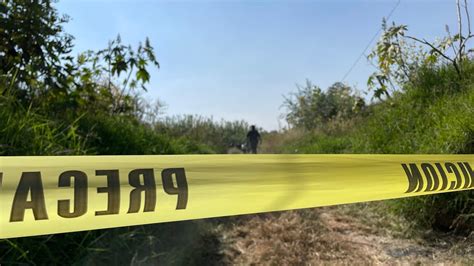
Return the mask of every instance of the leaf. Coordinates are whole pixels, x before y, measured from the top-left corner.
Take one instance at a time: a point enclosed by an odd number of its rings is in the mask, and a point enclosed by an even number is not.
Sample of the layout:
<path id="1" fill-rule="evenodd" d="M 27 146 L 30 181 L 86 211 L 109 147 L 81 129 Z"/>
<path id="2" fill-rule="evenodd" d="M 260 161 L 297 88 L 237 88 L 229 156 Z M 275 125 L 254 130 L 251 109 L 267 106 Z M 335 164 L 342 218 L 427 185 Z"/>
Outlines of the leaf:
<path id="1" fill-rule="evenodd" d="M 128 67 L 127 63 L 123 60 L 123 56 L 119 55 L 115 60 L 115 61 L 112 65 L 112 74 L 118 73 L 117 74 L 117 76 L 120 76 L 121 72 L 127 71 Z"/>
<path id="2" fill-rule="evenodd" d="M 438 58 L 438 56 L 435 56 L 437 55 L 433 53 L 431 54 L 430 55 L 426 57 L 425 62 L 427 64 L 432 64 L 436 63 L 436 62 Z"/>
<path id="3" fill-rule="evenodd" d="M 137 86 L 137 81 L 135 80 L 131 80 L 130 85 L 129 85 L 131 89 L 135 89 Z"/>
<path id="4" fill-rule="evenodd" d="M 367 81 L 367 85 L 368 87 L 372 87 L 374 85 L 373 78 L 374 80 L 374 75 L 373 75 L 369 76 L 369 77 Z"/>
<path id="5" fill-rule="evenodd" d="M 148 72 L 145 68 L 141 68 L 137 71 L 136 76 L 137 80 L 141 80 L 144 84 L 145 83 L 149 82 L 150 76 Z"/>
<path id="6" fill-rule="evenodd" d="M 79 55 L 77 59 L 79 65 L 81 65 L 85 64 L 86 60 L 86 55 L 82 53 L 82 54 Z"/>
<path id="7" fill-rule="evenodd" d="M 137 67 L 138 66 L 140 68 L 144 68 L 147 64 L 146 60 L 142 58 L 141 57 L 138 61 Z"/>

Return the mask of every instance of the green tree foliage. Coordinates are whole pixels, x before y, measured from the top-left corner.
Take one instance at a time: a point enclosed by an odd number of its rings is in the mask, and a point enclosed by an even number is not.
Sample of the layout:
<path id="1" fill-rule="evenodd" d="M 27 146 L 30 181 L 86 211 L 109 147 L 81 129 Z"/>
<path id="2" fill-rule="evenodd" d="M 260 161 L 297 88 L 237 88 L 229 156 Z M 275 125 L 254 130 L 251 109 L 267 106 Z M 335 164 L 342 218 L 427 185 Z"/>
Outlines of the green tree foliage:
<path id="1" fill-rule="evenodd" d="M 141 42 L 135 49 L 131 46 L 122 44 L 120 35 L 116 39 L 110 42 L 107 48 L 97 51 L 88 51 L 80 54 L 75 61 L 73 66 L 74 72 L 68 77 L 69 85 L 69 94 L 60 102 L 54 102 L 56 107 L 67 109 L 76 113 L 91 112 L 107 112 L 111 114 L 122 114 L 135 115 L 139 112 L 143 111 L 140 101 L 139 92 L 147 90 L 146 86 L 150 80 L 150 66 L 159 68 L 159 64 L 157 60 L 152 46 L 147 38 L 143 44 Z"/>
<path id="2" fill-rule="evenodd" d="M 17 90 L 18 97 L 29 100 L 36 95 L 43 94 L 48 91 L 63 92 L 67 90 L 66 79 L 71 68 L 66 63 L 73 60 L 69 54 L 72 48 L 72 36 L 64 32 L 62 25 L 68 21 L 68 17 L 59 15 L 50 0 L 2 0 L 0 4 L 0 76 L 15 77 L 18 85 L 12 88 Z"/>
<path id="3" fill-rule="evenodd" d="M 435 42 L 431 42 L 421 38 L 407 35 L 408 25 L 397 25 L 394 23 L 389 27 L 384 19 L 382 23 L 382 27 L 383 33 L 375 48 L 368 57 L 369 60 L 375 60 L 378 70 L 370 76 L 367 83 L 368 87 L 374 90 L 374 97 L 380 99 L 385 98 L 389 98 L 394 92 L 404 88 L 404 84 L 411 81 L 417 71 L 422 67 L 442 66 L 447 64 L 451 65 L 457 74 L 457 80 L 462 81 L 466 76 L 468 72 L 464 71 L 465 61 L 469 59 L 473 51 L 472 49 L 468 49 L 468 43 L 474 36 L 471 31 L 471 23 L 467 0 L 462 3 L 458 0 L 456 2 L 458 22 L 458 32 L 453 35 L 447 25 L 445 26 L 446 36 Z"/>
<path id="4" fill-rule="evenodd" d="M 374 97 L 380 99 L 384 97 L 389 98 L 393 92 L 399 89 L 400 85 L 408 81 L 410 77 L 410 73 L 413 73 L 418 68 L 425 57 L 424 51 L 412 43 L 407 42 L 404 38 L 407 27 L 406 25 L 395 25 L 394 23 L 389 27 L 384 19 L 382 25 L 383 33 L 374 50 L 368 57 L 369 60 L 376 59 L 378 71 L 372 74 L 369 78 L 367 82 L 368 87 L 374 90 Z"/>
<path id="5" fill-rule="evenodd" d="M 14 85 L 8 87 L 25 106 L 31 105 L 40 107 L 44 111 L 61 115 L 63 119 L 67 116 L 74 116 L 87 111 L 94 110 L 107 111 L 112 114 L 121 113 L 133 113 L 138 111 L 137 89 L 146 90 L 146 85 L 150 80 L 150 67 L 160 67 L 148 38 L 135 49 L 131 46 L 122 44 L 120 36 L 110 42 L 107 48 L 96 52 L 90 51 L 81 54 L 76 58 L 70 55 L 73 45 L 73 37 L 63 31 L 63 24 L 68 22 L 68 17 L 59 15 L 57 11 L 52 5 L 55 1 L 47 0 L 36 1 L 24 0 L 5 0 L 0 3 L 0 77 L 6 80 L 15 80 Z"/>
<path id="6" fill-rule="evenodd" d="M 348 119 L 352 117 L 357 113 L 364 108 L 365 104 L 364 100 L 354 94 L 352 88 L 342 83 L 337 82 L 332 85 L 325 91 L 314 85 L 308 79 L 305 86 L 297 86 L 297 92 L 293 93 L 286 97 L 283 105 L 287 110 L 286 119 L 290 125 L 299 128 L 310 130 L 323 127 L 327 123 L 332 120 L 339 119 Z"/>

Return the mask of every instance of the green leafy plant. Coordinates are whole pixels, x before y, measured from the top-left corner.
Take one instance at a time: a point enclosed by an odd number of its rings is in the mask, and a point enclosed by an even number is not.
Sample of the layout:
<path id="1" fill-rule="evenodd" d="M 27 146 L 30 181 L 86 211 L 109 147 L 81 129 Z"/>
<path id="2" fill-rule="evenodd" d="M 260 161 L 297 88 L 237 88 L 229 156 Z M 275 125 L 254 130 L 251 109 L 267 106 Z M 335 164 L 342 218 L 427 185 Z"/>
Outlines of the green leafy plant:
<path id="1" fill-rule="evenodd" d="M 66 16 L 60 16 L 49 0 L 34 1 L 24 0 L 1 0 L 0 5 L 0 75 L 10 78 L 14 75 L 16 76 L 16 86 L 12 87 L 20 100 L 29 100 L 38 95 L 52 92 L 61 93 L 67 91 L 67 77 L 71 69 L 65 64 L 72 61 L 73 57 L 69 54 L 73 46 L 72 42 L 73 37 L 63 31 L 63 25 L 70 19 Z"/>
<path id="2" fill-rule="evenodd" d="M 374 90 L 374 97 L 379 99 L 390 98 L 393 93 L 403 87 L 403 85 L 413 79 L 413 74 L 422 67 L 440 66 L 444 64 L 448 64 L 452 65 L 457 74 L 459 82 L 465 78 L 463 68 L 464 62 L 468 59 L 473 50 L 467 48 L 467 44 L 474 36 L 471 31 L 471 23 L 467 0 L 463 0 L 463 4 L 458 0 L 456 2 L 458 21 L 458 33 L 452 35 L 448 26 L 446 24 L 446 36 L 436 42 L 431 42 L 424 39 L 413 36 L 407 35 L 408 25 L 397 25 L 393 23 L 389 27 L 384 19 L 382 23 L 383 33 L 374 50 L 367 56 L 370 61 L 375 59 L 376 63 L 377 71 L 370 76 L 367 82 L 368 87 Z M 467 24 L 467 29 L 464 28 L 465 24 Z"/>
<path id="3" fill-rule="evenodd" d="M 308 79 L 305 86 L 297 86 L 297 92 L 291 94 L 284 99 L 283 107 L 287 109 L 286 119 L 291 126 L 311 130 L 323 127 L 330 121 L 336 119 L 340 119 L 344 120 L 355 116 L 360 111 L 365 108 L 365 103 L 362 98 L 354 94 L 352 88 L 342 83 L 338 82 L 332 85 L 325 91 L 314 85 Z"/>

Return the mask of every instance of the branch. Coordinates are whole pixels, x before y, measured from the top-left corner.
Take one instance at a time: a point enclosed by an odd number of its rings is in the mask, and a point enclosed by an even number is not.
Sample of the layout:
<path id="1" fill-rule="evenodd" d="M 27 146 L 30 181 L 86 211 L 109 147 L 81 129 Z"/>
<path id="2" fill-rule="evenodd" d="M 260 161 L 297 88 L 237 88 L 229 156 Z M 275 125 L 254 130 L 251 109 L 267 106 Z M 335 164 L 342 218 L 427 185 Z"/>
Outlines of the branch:
<path id="1" fill-rule="evenodd" d="M 462 19 L 461 15 L 460 4 L 459 0 L 456 0 L 457 12 L 458 21 L 459 39 L 459 50 L 457 54 L 456 55 L 456 59 L 459 55 L 459 58 L 461 58 L 463 44 L 462 31 Z"/>
<path id="2" fill-rule="evenodd" d="M 459 77 L 461 78 L 461 72 L 457 63 L 456 59 L 452 59 L 446 55 L 432 44 L 425 40 L 426 39 L 421 40 L 415 37 L 409 36 L 405 36 L 405 37 L 413 40 L 423 44 L 427 45 L 433 49 L 433 50 L 439 54 L 444 58 L 453 64 L 454 67 Z"/>
<path id="3" fill-rule="evenodd" d="M 453 63 L 455 63 L 455 60 L 452 59 L 446 55 L 432 44 L 425 40 L 426 39 L 421 40 L 415 37 L 409 36 L 405 36 L 405 37 L 413 40 L 423 44 L 427 45 L 433 49 L 433 50 L 439 54 L 444 58 L 449 61 Z"/>
<path id="4" fill-rule="evenodd" d="M 113 110 L 115 113 L 115 109 L 118 107 L 120 107 L 121 101 L 125 93 L 130 79 L 134 69 L 133 65 L 132 65 L 129 73 L 119 93 L 118 99 L 116 101 L 118 106 L 114 106 L 114 110 Z"/>
<path id="5" fill-rule="evenodd" d="M 468 23 L 468 36 L 472 35 L 471 34 L 471 28 L 470 15 L 469 13 L 467 0 L 464 0 L 464 7 Z"/>
<path id="6" fill-rule="evenodd" d="M 399 36 L 397 35 L 396 34 L 396 39 L 398 48 L 400 49 L 399 58 L 401 62 L 400 67 L 400 68 L 404 74 L 407 79 L 409 78 L 409 75 L 406 68 L 408 67 L 403 58 L 404 52 L 403 54 L 402 48 L 400 44 Z"/>
<path id="7" fill-rule="evenodd" d="M 452 49 L 455 56 L 457 54 L 454 42 L 450 42 L 452 43 L 449 45 Z M 449 30 L 449 28 L 447 24 L 446 27 L 446 31 L 448 35 L 449 40 L 453 40 L 453 39 Z"/>
<path id="8" fill-rule="evenodd" d="M 462 47 L 460 47 L 460 52 L 459 57 L 460 61 L 463 53 L 464 55 L 464 52 L 463 52 L 465 49 L 467 41 L 474 36 L 471 32 L 470 17 L 468 8 L 467 4 L 467 0 L 464 0 L 464 7 L 468 23 L 468 36 L 464 39 Z M 459 37 L 462 39 L 462 36 Z"/>

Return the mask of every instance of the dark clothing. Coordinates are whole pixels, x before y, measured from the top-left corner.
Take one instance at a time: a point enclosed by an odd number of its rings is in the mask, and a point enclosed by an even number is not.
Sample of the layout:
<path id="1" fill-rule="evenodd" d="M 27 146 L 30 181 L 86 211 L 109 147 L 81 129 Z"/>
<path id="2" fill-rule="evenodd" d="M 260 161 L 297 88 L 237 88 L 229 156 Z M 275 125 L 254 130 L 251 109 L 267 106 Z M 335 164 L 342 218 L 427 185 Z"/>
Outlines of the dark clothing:
<path id="1" fill-rule="evenodd" d="M 257 145 L 251 145 L 250 149 L 251 153 L 256 154 L 257 154 Z"/>
<path id="2" fill-rule="evenodd" d="M 256 154 L 257 152 L 257 147 L 259 142 L 261 138 L 260 135 L 257 130 L 250 130 L 247 135 L 247 139 L 250 145 L 251 151 L 252 153 Z"/>

